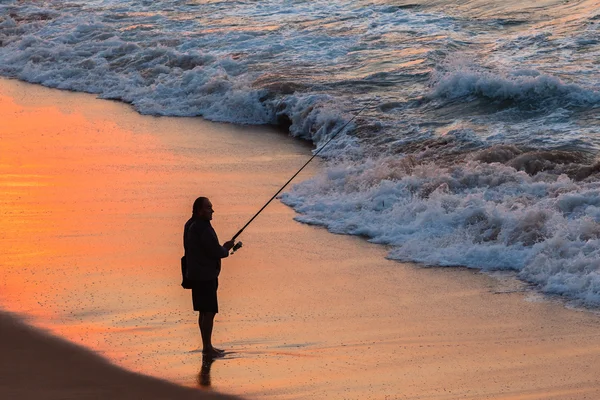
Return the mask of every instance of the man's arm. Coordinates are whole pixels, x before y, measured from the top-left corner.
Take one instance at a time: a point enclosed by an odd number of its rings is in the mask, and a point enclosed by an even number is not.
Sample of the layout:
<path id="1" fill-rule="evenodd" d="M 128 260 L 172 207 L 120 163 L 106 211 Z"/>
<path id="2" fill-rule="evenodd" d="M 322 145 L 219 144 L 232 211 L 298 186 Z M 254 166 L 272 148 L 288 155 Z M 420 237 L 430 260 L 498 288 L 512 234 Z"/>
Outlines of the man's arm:
<path id="1" fill-rule="evenodd" d="M 200 238 L 202 247 L 206 254 L 213 258 L 219 259 L 228 257 L 229 253 L 229 249 L 233 247 L 232 241 L 226 242 L 223 246 L 218 243 L 218 239 L 211 229 L 205 229 Z"/>

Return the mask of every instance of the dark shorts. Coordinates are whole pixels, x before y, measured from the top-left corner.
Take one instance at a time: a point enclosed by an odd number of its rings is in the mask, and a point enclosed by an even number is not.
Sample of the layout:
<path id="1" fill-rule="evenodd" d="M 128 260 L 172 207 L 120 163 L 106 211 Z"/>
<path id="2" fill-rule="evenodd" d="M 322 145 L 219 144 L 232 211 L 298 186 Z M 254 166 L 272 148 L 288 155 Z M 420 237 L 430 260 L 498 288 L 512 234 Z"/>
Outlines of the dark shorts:
<path id="1" fill-rule="evenodd" d="M 194 282 L 192 290 L 192 298 L 194 311 L 218 313 L 217 289 L 218 287 L 218 278 L 213 279 L 215 280 L 201 281 Z"/>

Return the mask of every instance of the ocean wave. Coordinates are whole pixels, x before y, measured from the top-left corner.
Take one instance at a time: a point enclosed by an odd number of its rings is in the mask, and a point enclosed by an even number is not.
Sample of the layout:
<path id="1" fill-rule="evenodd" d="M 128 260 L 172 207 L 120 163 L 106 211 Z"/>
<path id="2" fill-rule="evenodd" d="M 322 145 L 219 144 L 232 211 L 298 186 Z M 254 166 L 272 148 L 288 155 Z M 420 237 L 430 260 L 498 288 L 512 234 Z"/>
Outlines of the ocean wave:
<path id="1" fill-rule="evenodd" d="M 297 185 L 282 197 L 283 202 L 294 208 L 300 215 L 297 220 L 306 223 L 326 226 L 331 232 L 364 236 L 373 242 L 391 246 L 390 258 L 403 261 L 416 261 L 427 265 L 464 266 L 490 271 L 499 270 L 513 270 L 522 279 L 535 285 L 545 293 L 562 295 L 588 306 L 600 307 L 600 184 L 596 182 L 576 182 L 563 175 L 540 173 L 532 176 L 507 165 L 474 161 L 448 168 L 441 168 L 431 163 L 421 163 L 411 158 L 385 157 L 358 162 L 343 162 L 330 166 L 325 173 Z"/>
<path id="2" fill-rule="evenodd" d="M 63 15 L 60 30 L 43 24 L 18 24 L 11 16 L 3 20 L 8 29 L 0 28 L 0 37 L 4 45 L 0 50 L 0 71 L 5 75 L 51 87 L 99 94 L 100 98 L 117 99 L 131 104 L 140 112 L 146 114 L 180 116 L 202 116 L 217 121 L 260 124 L 269 123 L 274 116 L 260 100 L 265 94 L 263 90 L 251 88 L 252 79 L 245 74 L 245 65 L 228 57 L 219 58 L 199 51 L 183 52 L 163 46 L 131 42 L 121 39 L 112 28 L 100 22 L 83 24 Z"/>
<path id="3" fill-rule="evenodd" d="M 471 97 L 482 98 L 492 101 L 501 102 L 509 101 L 530 109 L 556 107 L 597 107 L 600 103 L 600 91 L 591 89 L 574 84 L 566 83 L 554 76 L 541 73 L 535 70 L 513 70 L 508 73 L 474 68 L 460 63 L 447 70 L 439 71 L 433 75 L 431 92 L 426 96 L 429 100 L 441 99 L 446 100 L 452 100 Z"/>
<path id="4" fill-rule="evenodd" d="M 173 116 L 201 116 L 209 120 L 242 124 L 272 124 L 284 126 L 292 135 L 318 143 L 339 128 L 347 119 L 344 112 L 332 101 L 331 96 L 293 91 L 284 93 L 277 88 L 262 87 L 256 82 L 262 73 L 250 71 L 247 60 L 236 58 L 232 55 L 206 52 L 181 39 L 176 46 L 167 46 L 162 43 L 175 40 L 166 35 L 151 36 L 137 35 L 131 40 L 129 31 L 122 31 L 107 23 L 105 17 L 75 17 L 52 10 L 31 6 L 6 12 L 0 23 L 0 74 L 50 87 L 98 94 L 99 98 L 120 100 L 129 103 L 142 114 Z"/>

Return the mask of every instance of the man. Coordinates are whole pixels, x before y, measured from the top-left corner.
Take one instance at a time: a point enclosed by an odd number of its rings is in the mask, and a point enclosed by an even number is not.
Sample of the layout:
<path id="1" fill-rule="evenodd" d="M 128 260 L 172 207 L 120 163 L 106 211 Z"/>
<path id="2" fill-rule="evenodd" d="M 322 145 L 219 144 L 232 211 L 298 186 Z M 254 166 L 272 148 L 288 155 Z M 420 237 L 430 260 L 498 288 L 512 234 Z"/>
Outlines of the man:
<path id="1" fill-rule="evenodd" d="M 217 235 L 210 222 L 214 211 L 208 197 L 199 197 L 194 201 L 192 217 L 186 223 L 184 229 L 184 243 L 186 268 L 186 278 L 193 281 L 192 293 L 193 309 L 199 312 L 199 324 L 203 346 L 203 354 L 210 357 L 217 357 L 222 355 L 223 351 L 214 347 L 212 343 L 212 334 L 214 318 L 218 310 L 217 292 L 218 284 L 218 278 L 221 268 L 221 259 L 229 256 L 229 251 L 234 245 L 234 241 L 229 241 L 220 246 Z"/>

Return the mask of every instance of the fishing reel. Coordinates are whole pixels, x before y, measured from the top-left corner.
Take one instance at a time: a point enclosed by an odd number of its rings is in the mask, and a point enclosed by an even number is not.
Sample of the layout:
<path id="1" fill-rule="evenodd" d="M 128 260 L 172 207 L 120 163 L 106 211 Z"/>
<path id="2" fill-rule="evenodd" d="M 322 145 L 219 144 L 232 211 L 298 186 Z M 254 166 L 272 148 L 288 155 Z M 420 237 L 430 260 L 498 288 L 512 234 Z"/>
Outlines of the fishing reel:
<path id="1" fill-rule="evenodd" d="M 234 244 L 236 245 L 233 246 L 231 254 L 233 255 L 236 251 L 240 249 L 243 245 L 241 241 L 238 242 Z"/>

